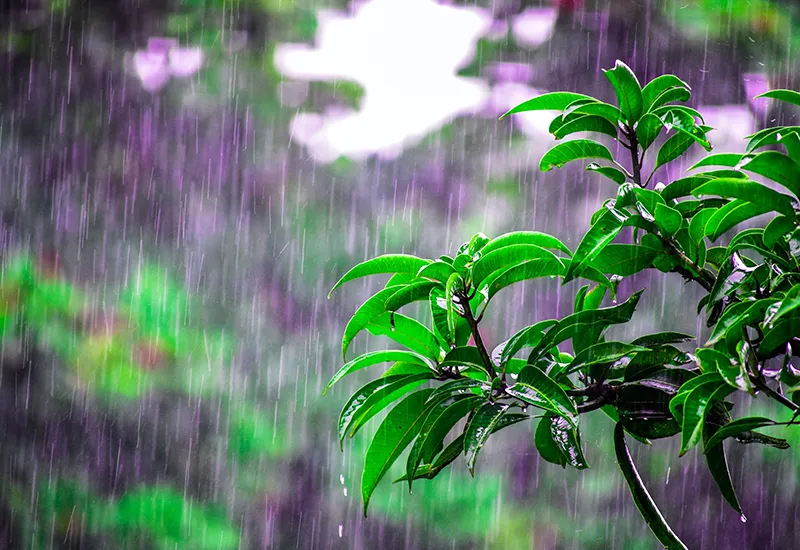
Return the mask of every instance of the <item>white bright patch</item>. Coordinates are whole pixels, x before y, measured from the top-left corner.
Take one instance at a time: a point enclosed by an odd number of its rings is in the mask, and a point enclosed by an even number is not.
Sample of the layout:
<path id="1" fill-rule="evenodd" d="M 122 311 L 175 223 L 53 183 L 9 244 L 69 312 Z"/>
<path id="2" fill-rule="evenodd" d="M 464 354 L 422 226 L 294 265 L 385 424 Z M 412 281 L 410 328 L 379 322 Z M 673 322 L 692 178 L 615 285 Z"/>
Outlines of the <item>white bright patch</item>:
<path id="1" fill-rule="evenodd" d="M 489 30 L 490 18 L 484 10 L 460 8 L 438 4 L 431 0 L 372 0 L 357 7 L 353 18 L 340 14 L 331 14 L 321 17 L 317 48 L 286 44 L 276 48 L 275 65 L 287 77 L 304 80 L 350 80 L 358 82 L 364 89 L 361 110 L 322 114 L 298 114 L 292 124 L 293 139 L 309 147 L 318 160 L 329 163 L 342 155 L 360 159 L 374 153 L 395 157 L 405 147 L 417 143 L 427 134 L 459 115 L 473 113 L 481 108 L 489 94 L 487 85 L 478 80 L 456 76 L 456 72 L 474 58 L 477 40 Z"/>
<path id="2" fill-rule="evenodd" d="M 147 49 L 138 50 L 132 54 L 131 70 L 140 81 L 145 90 L 152 93 L 156 92 L 166 85 L 171 77 L 184 78 L 191 76 L 200 69 L 204 61 L 204 56 L 202 50 L 196 47 L 186 48 L 177 47 L 177 40 L 162 38 L 150 38 Z"/>
<path id="3" fill-rule="evenodd" d="M 529 8 L 522 13 L 513 20 L 512 29 L 513 35 L 516 41 L 521 45 L 529 47 L 535 47 L 541 45 L 552 36 L 557 16 L 557 10 L 554 6 L 549 8 Z"/>
<path id="4" fill-rule="evenodd" d="M 744 151 L 746 144 L 745 137 L 756 131 L 756 120 L 747 105 L 724 105 L 720 106 L 699 106 L 698 110 L 703 116 L 706 124 L 715 129 L 707 135 L 714 148 L 714 152 L 729 152 Z"/>

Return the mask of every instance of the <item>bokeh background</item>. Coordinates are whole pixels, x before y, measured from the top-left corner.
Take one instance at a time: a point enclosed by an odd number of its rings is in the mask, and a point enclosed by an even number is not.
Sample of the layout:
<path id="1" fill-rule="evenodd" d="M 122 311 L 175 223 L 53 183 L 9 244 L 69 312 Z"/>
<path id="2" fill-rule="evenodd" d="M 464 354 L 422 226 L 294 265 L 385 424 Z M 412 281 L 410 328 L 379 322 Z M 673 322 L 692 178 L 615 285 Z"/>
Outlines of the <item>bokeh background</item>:
<path id="1" fill-rule="evenodd" d="M 582 419 L 589 471 L 563 470 L 538 458 L 533 442 L 534 421 L 500 433 L 484 448 L 473 480 L 460 460 L 434 481 L 418 482 L 413 495 L 386 479 L 373 498 L 368 519 L 361 516 L 360 475 L 371 426 L 340 450 L 334 430 L 342 403 L 371 373 L 354 375 L 321 397 L 326 382 L 341 365 L 340 340 L 348 316 L 385 278 L 354 282 L 326 300 L 331 285 L 353 264 L 382 252 L 406 252 L 430 257 L 452 252 L 478 230 L 492 235 L 523 229 L 550 232 L 574 248 L 594 211 L 615 185 L 576 166 L 541 174 L 537 162 L 551 144 L 548 112 L 496 120 L 507 109 L 544 91 L 569 90 L 614 99 L 602 71 L 621 58 L 643 81 L 669 71 L 693 86 L 693 103 L 716 130 L 709 135 L 718 152 L 744 150 L 743 137 L 766 125 L 795 124 L 795 114 L 751 97 L 772 87 L 799 88 L 800 6 L 789 0 L 352 0 L 0 0 L 0 330 L 0 548 L 286 549 L 648 549 L 657 547 L 615 468 L 609 422 L 599 411 Z M 790 451 L 737 445 L 728 456 L 747 522 L 724 505 L 697 451 L 677 459 L 677 441 L 632 446 L 642 474 L 670 523 L 692 549 L 799 548 L 798 431 L 786 430 Z M 620 295 L 648 287 L 631 326 L 614 329 L 621 339 L 660 329 L 705 334 L 693 311 L 701 290 L 675 277 L 646 273 L 625 282 Z M 492 348 L 527 323 L 569 313 L 577 286 L 538 280 L 504 291 L 486 317 L 484 338 Z M 733 414 L 779 413 L 758 399 L 737 405 Z M 670 182 L 689 167 L 689 158 L 657 173 L 656 181 Z M 385 340 L 361 335 L 350 353 L 385 347 Z"/>

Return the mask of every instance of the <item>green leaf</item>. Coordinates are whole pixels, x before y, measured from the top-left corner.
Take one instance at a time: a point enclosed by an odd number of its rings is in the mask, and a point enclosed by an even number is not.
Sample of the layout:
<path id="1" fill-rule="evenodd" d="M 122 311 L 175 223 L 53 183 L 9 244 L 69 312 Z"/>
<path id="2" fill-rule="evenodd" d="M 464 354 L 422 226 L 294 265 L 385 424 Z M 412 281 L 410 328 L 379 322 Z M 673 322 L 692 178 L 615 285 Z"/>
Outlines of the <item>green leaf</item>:
<path id="1" fill-rule="evenodd" d="M 550 425 L 552 438 L 569 465 L 579 470 L 589 468 L 589 465 L 584 456 L 582 451 L 579 432 L 578 430 L 569 419 L 560 416 L 552 419 Z"/>
<path id="2" fill-rule="evenodd" d="M 523 262 L 504 271 L 500 270 L 496 271 L 485 278 L 478 292 L 485 297 L 486 303 L 490 300 L 501 290 L 515 283 L 535 278 L 546 277 L 552 278 L 563 274 L 565 270 L 562 260 L 556 259 L 541 258 Z"/>
<path id="3" fill-rule="evenodd" d="M 648 352 L 649 348 L 626 343 L 614 341 L 596 343 L 577 354 L 566 369 L 564 374 L 570 374 L 587 366 L 600 363 L 610 363 L 618 360 L 628 355 L 638 352 Z"/>
<path id="4" fill-rule="evenodd" d="M 419 270 L 416 275 L 419 278 L 425 278 L 440 283 L 444 285 L 452 273 L 456 273 L 453 265 L 440 259 L 434 261 L 431 263 L 426 265 Z"/>
<path id="5" fill-rule="evenodd" d="M 639 245 L 621 244 L 609 244 L 598 253 L 592 261 L 592 266 L 605 274 L 612 274 L 624 277 L 630 276 L 651 267 L 653 260 L 661 251 Z"/>
<path id="6" fill-rule="evenodd" d="M 530 260 L 547 259 L 561 263 L 562 261 L 551 251 L 539 246 L 530 244 L 513 244 L 496 249 L 491 249 L 475 262 L 472 269 L 472 278 L 474 286 L 479 286 L 490 275 L 498 271 L 502 272 Z"/>
<path id="7" fill-rule="evenodd" d="M 707 151 L 711 151 L 712 147 L 706 137 L 706 127 L 696 125 L 693 115 L 686 112 L 684 108 L 675 106 L 662 109 L 659 109 L 659 114 L 667 129 L 674 129 L 681 133 L 690 137 L 699 144 Z"/>
<path id="8" fill-rule="evenodd" d="M 477 253 L 482 250 L 485 246 L 491 239 L 484 234 L 479 232 L 474 235 L 470 240 L 468 247 L 467 254 L 473 255 Z"/>
<path id="9" fill-rule="evenodd" d="M 378 429 L 367 450 L 362 477 L 361 488 L 365 518 L 370 498 L 379 482 L 403 451 L 419 432 L 422 422 L 427 414 L 425 403 L 432 390 L 428 389 L 416 392 L 408 396 L 395 406 L 388 414 Z"/>
<path id="10" fill-rule="evenodd" d="M 762 357 L 770 357 L 790 340 L 800 334 L 800 316 L 793 315 L 791 316 L 782 318 L 776 322 L 772 323 L 765 332 L 764 337 L 759 346 L 758 354 Z"/>
<path id="11" fill-rule="evenodd" d="M 639 121 L 636 127 L 636 137 L 643 151 L 647 150 L 651 146 L 658 136 L 664 126 L 663 120 L 651 113 L 646 113 Z"/>
<path id="12" fill-rule="evenodd" d="M 643 109 L 643 95 L 641 87 L 635 75 L 631 69 L 618 59 L 613 70 L 604 70 L 605 75 L 611 83 L 615 90 L 617 97 L 619 106 L 631 127 L 638 121 Z"/>
<path id="13" fill-rule="evenodd" d="M 503 234 L 493 239 L 482 248 L 481 252 L 483 256 L 495 250 L 512 245 L 533 245 L 544 248 L 558 250 L 571 257 L 571 251 L 558 239 L 548 234 L 534 231 L 520 231 Z"/>
<path id="14" fill-rule="evenodd" d="M 742 222 L 762 214 L 769 212 L 769 208 L 762 205 L 741 200 L 742 199 L 735 199 L 719 209 L 709 218 L 704 231 L 711 241 L 715 240 L 723 234 L 737 225 Z"/>
<path id="15" fill-rule="evenodd" d="M 661 196 L 668 202 L 683 197 L 692 195 L 695 188 L 709 181 L 711 178 L 702 173 L 701 175 L 691 176 L 679 179 L 674 181 L 661 190 Z"/>
<path id="16" fill-rule="evenodd" d="M 398 313 L 386 312 L 373 320 L 366 328 L 371 334 L 386 336 L 409 349 L 433 360 L 438 360 L 441 351 L 438 341 L 433 333 L 426 327 L 417 321 Z"/>
<path id="17" fill-rule="evenodd" d="M 506 393 L 524 402 L 555 413 L 566 418 L 572 426 L 577 427 L 577 409 L 575 403 L 565 392 L 558 383 L 553 380 L 538 368 L 528 364 L 518 375 L 517 383 L 506 389 Z"/>
<path id="18" fill-rule="evenodd" d="M 587 165 L 586 170 L 598 173 L 610 179 L 620 185 L 626 182 L 626 175 L 618 169 L 613 167 L 602 166 L 594 162 Z"/>
<path id="19" fill-rule="evenodd" d="M 688 227 L 688 236 L 690 241 L 696 246 L 708 233 L 707 229 L 710 219 L 720 210 L 718 209 L 707 208 L 699 211 L 692 217 Z"/>
<path id="20" fill-rule="evenodd" d="M 562 284 L 570 281 L 581 274 L 585 267 L 589 266 L 595 257 L 616 238 L 623 226 L 623 222 L 613 210 L 606 209 L 585 234 L 577 248 L 564 277 Z"/>
<path id="21" fill-rule="evenodd" d="M 747 519 L 744 516 L 733 486 L 725 454 L 724 446 L 720 445 L 716 445 L 712 447 L 706 447 L 705 454 L 708 468 L 720 491 L 723 496 L 733 509 L 740 514 L 743 521 Z M 706 424 L 704 431 L 704 441 L 707 441 L 719 431 L 718 427 Z"/>
<path id="22" fill-rule="evenodd" d="M 767 151 L 752 155 L 740 155 L 730 154 L 712 155 L 694 165 L 691 169 L 709 165 L 716 165 L 731 166 L 738 170 L 742 170 L 752 172 L 770 179 L 780 184 L 790 191 L 796 197 L 800 197 L 800 166 L 788 156 L 776 151 Z"/>
<path id="23" fill-rule="evenodd" d="M 669 405 L 670 411 L 674 418 L 680 421 L 683 415 L 682 410 L 689 395 L 693 390 L 703 385 L 714 384 L 717 386 L 723 385 L 724 383 L 719 374 L 715 372 L 710 373 L 705 373 L 690 379 L 683 384 L 677 394 L 671 400 Z"/>
<path id="24" fill-rule="evenodd" d="M 505 366 L 510 359 L 515 356 L 518 352 L 526 347 L 531 347 L 537 345 L 542 339 L 545 331 L 559 322 L 551 319 L 538 322 L 532 326 L 526 327 L 517 332 L 504 344 L 499 347 L 501 350 L 499 358 L 499 364 L 501 368 Z"/>
<path id="25" fill-rule="evenodd" d="M 384 379 L 394 379 L 394 376 L 402 376 L 400 380 L 395 380 L 379 388 L 361 401 L 345 430 L 352 439 L 368 421 L 398 399 L 419 387 L 429 380 L 433 379 L 434 374 L 429 372 L 414 374 L 385 376 Z M 345 433 L 340 433 L 340 445 Z"/>
<path id="26" fill-rule="evenodd" d="M 411 483 L 415 476 L 417 469 L 422 461 L 432 462 L 437 448 L 441 446 L 446 436 L 458 422 L 463 417 L 478 407 L 481 403 L 485 403 L 486 399 L 481 396 L 468 396 L 451 403 L 442 410 L 434 410 L 426 419 L 409 453 L 407 461 L 406 477 L 409 481 L 409 490 L 411 490 Z"/>
<path id="27" fill-rule="evenodd" d="M 477 409 L 465 429 L 464 450 L 466 457 L 467 464 L 470 474 L 474 476 L 474 466 L 479 452 L 493 431 L 493 429 L 503 415 L 509 408 L 508 404 L 487 402 Z"/>
<path id="28" fill-rule="evenodd" d="M 770 316 L 769 322 L 769 326 L 771 326 L 788 314 L 797 310 L 800 305 L 800 284 L 795 285 L 788 291 L 780 302 L 778 308 L 772 316 Z"/>
<path id="29" fill-rule="evenodd" d="M 743 326 L 756 324 L 763 320 L 766 312 L 769 307 L 777 301 L 773 298 L 730 304 L 724 311 L 717 323 L 706 345 L 712 345 L 732 335 L 735 341 L 741 340 Z"/>
<path id="30" fill-rule="evenodd" d="M 563 111 L 573 102 L 579 100 L 594 100 L 594 98 L 581 94 L 566 92 L 553 92 L 540 95 L 518 105 L 502 115 L 500 120 L 507 116 L 515 113 L 531 111 L 548 110 Z"/>
<path id="31" fill-rule="evenodd" d="M 406 273 L 415 274 L 423 267 L 432 262 L 411 255 L 393 254 L 389 254 L 376 257 L 361 263 L 349 270 L 334 286 L 328 294 L 328 298 L 339 287 L 345 283 L 353 280 L 359 278 L 372 275 L 390 273 Z"/>
<path id="32" fill-rule="evenodd" d="M 717 350 L 705 348 L 707 349 L 698 349 L 696 355 L 701 364 L 702 372 L 718 372 L 726 383 L 733 387 L 749 393 L 753 393 L 753 386 L 742 363 L 738 361 L 732 361 L 730 356 Z"/>
<path id="33" fill-rule="evenodd" d="M 407 375 L 393 375 L 379 378 L 368 383 L 357 390 L 348 400 L 345 404 L 340 413 L 338 421 L 338 430 L 340 442 L 340 447 L 343 451 L 343 441 L 346 435 L 349 426 L 356 416 L 366 400 L 377 391 L 384 387 L 407 377 Z"/>
<path id="34" fill-rule="evenodd" d="M 364 302 L 356 311 L 346 326 L 343 334 L 342 347 L 342 356 L 345 360 L 348 347 L 358 333 L 366 328 L 376 319 L 387 312 L 385 302 L 398 291 L 399 286 L 393 286 L 382 290 L 377 293 Z"/>
<path id="35" fill-rule="evenodd" d="M 662 107 L 669 107 L 671 103 L 678 102 L 685 102 L 689 100 L 691 96 L 691 92 L 684 88 L 677 87 L 662 91 L 654 100 L 650 110 L 654 111 Z"/>
<path id="36" fill-rule="evenodd" d="M 762 417 L 743 417 L 726 424 L 714 433 L 705 443 L 706 452 L 711 448 L 722 443 L 724 439 L 738 436 L 756 429 L 779 424 L 779 423 L 768 418 Z"/>
<path id="37" fill-rule="evenodd" d="M 488 366 L 484 364 L 483 359 L 477 347 L 473 346 L 463 346 L 451 349 L 440 364 L 443 367 L 458 367 L 456 368 L 470 367 L 478 369 L 484 372 L 488 377 Z"/>
<path id="38" fill-rule="evenodd" d="M 553 437 L 552 428 L 552 424 L 555 417 L 548 415 L 541 418 L 537 424 L 534 437 L 534 442 L 537 450 L 542 458 L 548 462 L 564 467 L 566 466 L 567 460 L 560 448 L 556 443 Z"/>
<path id="39" fill-rule="evenodd" d="M 616 457 L 624 478 L 629 487 L 635 504 L 648 526 L 659 541 L 667 550 L 688 550 L 668 525 L 644 485 L 636 469 L 626 443 L 623 424 L 618 423 L 615 428 L 614 437 Z"/>
<path id="40" fill-rule="evenodd" d="M 738 199 L 763 206 L 767 211 L 772 210 L 790 216 L 794 215 L 793 199 L 789 196 L 777 192 L 755 181 L 743 179 L 719 178 L 710 181 L 694 189 L 693 194 L 698 197 L 702 195 L 716 195 L 721 197 Z"/>
<path id="41" fill-rule="evenodd" d="M 577 101 L 570 105 L 564 112 L 564 117 L 573 116 L 581 114 L 598 116 L 604 118 L 615 125 L 624 118 L 623 114 L 616 106 L 595 100 L 593 101 Z"/>
<path id="42" fill-rule="evenodd" d="M 617 130 L 616 126 L 604 118 L 592 115 L 579 116 L 560 126 L 554 133 L 555 138 L 560 139 L 575 132 L 595 132 L 605 134 L 615 138 L 617 137 Z"/>
<path id="43" fill-rule="evenodd" d="M 638 346 L 654 346 L 686 342 L 695 340 L 695 336 L 678 332 L 666 331 L 643 336 L 635 339 L 631 343 Z"/>
<path id="44" fill-rule="evenodd" d="M 572 338 L 577 334 L 591 332 L 592 338 L 588 339 L 590 345 L 595 343 L 601 332 L 609 325 L 629 322 L 633 314 L 639 299 L 643 291 L 638 291 L 623 303 L 607 308 L 583 311 L 569 315 L 559 321 L 551 328 L 547 332 L 544 338 L 535 346 L 529 358 L 529 362 L 533 363 L 540 357 L 543 351 L 548 350 L 566 340 Z"/>
<path id="45" fill-rule="evenodd" d="M 685 133 L 676 133 L 664 142 L 657 154 L 656 165 L 654 170 L 678 158 L 690 148 L 695 142 L 694 138 L 690 135 Z"/>
<path id="46" fill-rule="evenodd" d="M 592 140 L 578 139 L 559 144 L 549 150 L 542 158 L 540 164 L 540 170 L 544 172 L 550 171 L 553 167 L 560 168 L 568 162 L 581 159 L 590 158 L 598 158 L 610 161 L 614 160 L 609 150 L 603 145 Z"/>
<path id="47" fill-rule="evenodd" d="M 791 234 L 796 229 L 796 220 L 794 216 L 777 216 L 768 223 L 764 229 L 763 238 L 763 243 L 767 249 L 772 249 L 779 243 L 783 243 L 786 236 Z"/>
<path id="48" fill-rule="evenodd" d="M 796 91 L 785 89 L 775 89 L 756 96 L 756 98 L 768 98 L 790 103 L 797 106 L 800 106 L 800 94 Z"/>
<path id="49" fill-rule="evenodd" d="M 680 212 L 668 206 L 661 204 L 657 204 L 655 210 L 655 223 L 665 235 L 672 235 L 680 229 L 683 219 Z"/>
<path id="50" fill-rule="evenodd" d="M 419 354 L 410 351 L 396 350 L 385 350 L 366 353 L 346 363 L 331 379 L 321 395 L 325 395 L 334 384 L 342 378 L 347 375 L 358 370 L 380 363 L 402 361 L 416 363 L 431 368 L 430 362 L 426 358 Z"/>
<path id="51" fill-rule="evenodd" d="M 447 316 L 448 334 L 455 334 L 456 323 L 460 314 L 456 308 L 455 299 L 455 294 L 464 290 L 464 281 L 458 273 L 453 273 L 448 279 L 445 288 L 445 298 L 447 306 Z M 463 304 L 459 304 L 459 308 L 463 308 Z"/>
<path id="52" fill-rule="evenodd" d="M 421 281 L 414 283 L 408 284 L 398 288 L 396 292 L 390 296 L 384 305 L 385 311 L 395 311 L 406 305 L 414 302 L 428 299 L 431 290 L 438 285 L 432 281 Z"/>
<path id="53" fill-rule="evenodd" d="M 734 391 L 729 385 L 720 386 L 715 382 L 710 382 L 699 386 L 689 393 L 684 403 L 681 433 L 681 444 L 679 453 L 680 457 L 699 442 L 710 406 L 717 400 L 721 400 Z"/>
<path id="54" fill-rule="evenodd" d="M 692 90 L 687 84 L 675 75 L 662 75 L 650 81 L 642 90 L 642 94 L 645 110 L 650 110 L 651 108 L 660 107 L 661 105 L 655 103 L 655 100 L 665 91 L 676 88 L 683 88 L 687 90 Z"/>

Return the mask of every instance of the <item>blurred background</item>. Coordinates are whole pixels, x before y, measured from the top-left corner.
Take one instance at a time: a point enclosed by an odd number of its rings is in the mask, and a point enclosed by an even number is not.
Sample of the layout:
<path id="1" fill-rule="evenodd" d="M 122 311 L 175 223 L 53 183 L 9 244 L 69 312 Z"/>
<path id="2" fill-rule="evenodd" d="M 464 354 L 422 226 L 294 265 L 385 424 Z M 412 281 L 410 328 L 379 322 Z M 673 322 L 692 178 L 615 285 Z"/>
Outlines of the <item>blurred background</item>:
<path id="1" fill-rule="evenodd" d="M 0 0 L 0 335 L 0 549 L 291 549 L 648 549 L 657 547 L 615 467 L 609 422 L 599 411 L 582 419 L 589 471 L 563 470 L 540 459 L 533 444 L 534 421 L 497 434 L 483 451 L 473 480 L 460 460 L 436 480 L 418 482 L 413 495 L 386 478 L 373 498 L 368 519 L 361 514 L 360 475 L 367 443 L 378 422 L 339 449 L 335 419 L 348 396 L 371 375 L 354 375 L 320 397 L 328 378 L 341 366 L 340 338 L 349 314 L 387 279 L 378 277 L 352 283 L 327 300 L 328 289 L 351 265 L 380 253 L 451 254 L 477 230 L 492 236 L 511 230 L 549 231 L 574 248 L 602 200 L 616 192 L 614 184 L 575 166 L 541 174 L 537 161 L 553 143 L 547 129 L 552 113 L 529 113 L 496 121 L 508 108 L 545 91 L 568 90 L 614 99 L 602 70 L 620 59 L 632 67 L 642 82 L 668 71 L 693 87 L 692 104 L 704 114 L 717 152 L 743 152 L 743 137 L 767 125 L 796 124 L 793 114 L 751 97 L 773 87 L 799 88 L 800 6 L 789 0 L 352 0 Z M 728 456 L 747 522 L 724 504 L 697 451 L 677 459 L 677 441 L 631 446 L 642 476 L 673 527 L 691 549 L 799 548 L 798 431 L 785 430 L 791 450 L 737 445 Z M 618 339 L 658 329 L 705 334 L 693 311 L 701 289 L 677 276 L 645 273 L 622 284 L 620 296 L 648 287 L 632 324 L 614 329 Z M 484 338 L 492 348 L 532 321 L 569 314 L 577 285 L 537 280 L 502 292 L 485 320 Z M 781 413 L 758 399 L 737 405 L 732 414 Z M 386 340 L 360 335 L 351 354 L 384 348 Z M 656 181 L 670 182 L 687 169 L 690 159 L 657 172 Z"/>

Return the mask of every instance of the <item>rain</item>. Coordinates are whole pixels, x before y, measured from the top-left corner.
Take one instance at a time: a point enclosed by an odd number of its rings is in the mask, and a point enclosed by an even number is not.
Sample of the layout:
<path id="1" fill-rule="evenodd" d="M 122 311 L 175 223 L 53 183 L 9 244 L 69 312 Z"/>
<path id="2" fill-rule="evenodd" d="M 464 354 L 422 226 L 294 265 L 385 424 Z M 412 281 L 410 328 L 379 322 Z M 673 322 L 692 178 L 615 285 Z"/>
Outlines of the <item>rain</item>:
<path id="1" fill-rule="evenodd" d="M 635 507 L 614 455 L 614 423 L 598 411 L 580 416 L 582 452 L 565 469 L 542 459 L 533 441 L 537 420 L 518 423 L 491 436 L 470 472 L 462 456 L 433 480 L 392 484 L 404 474 L 402 457 L 376 487 L 365 518 L 360 487 L 365 454 L 383 413 L 339 447 L 337 420 L 350 395 L 377 375 L 378 366 L 360 370 L 323 392 L 342 364 L 342 334 L 357 308 L 387 283 L 387 275 L 354 280 L 328 297 L 333 285 L 355 264 L 381 254 L 452 255 L 477 232 L 545 231 L 575 250 L 596 211 L 619 187 L 576 162 L 544 172 L 539 160 L 556 142 L 548 130 L 554 113 L 534 110 L 499 119 L 508 109 L 545 92 L 570 91 L 614 102 L 614 91 L 602 72 L 622 59 L 643 82 L 673 73 L 692 87 L 691 106 L 703 114 L 715 152 L 745 153 L 746 137 L 766 127 L 797 124 L 797 112 L 777 101 L 753 97 L 773 88 L 800 89 L 800 6 L 784 0 L 4 0 L 0 10 L 0 549 L 534 549 L 648 549 L 660 547 Z M 799 430 L 778 432 L 792 448 L 740 444 L 729 448 L 728 467 L 746 518 L 729 508 L 706 468 L 702 448 L 678 457 L 680 442 L 670 437 L 646 446 L 629 439 L 630 454 L 669 525 L 691 549 L 800 548 L 800 507 L 797 502 Z M 698 336 L 684 350 L 703 345 L 711 331 L 694 311 L 704 288 L 677 275 L 648 270 L 622 280 L 615 305 L 646 287 L 631 323 L 610 327 L 608 334 L 624 342 L 655 331 L 680 331 Z M 580 284 L 543 277 L 501 290 L 480 325 L 489 353 L 528 324 L 570 315 Z M 682 177 L 704 151 L 696 146 L 685 157 L 653 172 L 653 188 Z M 390 339 L 363 331 L 351 343 L 346 357 L 397 347 Z M 736 396 L 736 412 L 756 417 L 779 413 L 774 402 Z M 430 324 L 428 301 L 403 312 Z M 628 154 L 614 140 L 599 138 L 616 155 Z"/>

